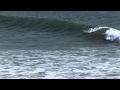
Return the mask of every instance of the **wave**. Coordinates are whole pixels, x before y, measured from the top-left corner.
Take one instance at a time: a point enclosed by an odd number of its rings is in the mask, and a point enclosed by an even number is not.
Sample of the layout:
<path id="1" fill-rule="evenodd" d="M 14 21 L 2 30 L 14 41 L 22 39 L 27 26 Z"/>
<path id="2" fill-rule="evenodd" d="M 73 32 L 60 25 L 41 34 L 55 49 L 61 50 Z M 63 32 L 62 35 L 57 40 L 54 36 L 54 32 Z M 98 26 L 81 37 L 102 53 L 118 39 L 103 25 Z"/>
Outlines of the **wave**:
<path id="1" fill-rule="evenodd" d="M 23 32 L 28 32 L 32 31 L 33 32 L 37 31 L 37 33 L 40 32 L 54 32 L 58 33 L 62 35 L 66 35 L 73 38 L 78 39 L 82 39 L 84 41 L 99 41 L 103 40 L 112 41 L 116 41 L 120 43 L 120 31 L 116 29 L 109 27 L 104 26 L 100 27 L 82 24 L 75 23 L 73 22 L 57 20 L 58 19 L 50 19 L 42 18 L 24 17 L 25 18 L 21 17 L 7 16 L 0 15 L 0 26 L 1 26 L 5 28 L 7 28 L 7 30 L 12 28 L 15 32 L 18 30 L 13 28 L 18 27 L 19 27 L 21 31 L 21 32 L 25 33 Z"/>

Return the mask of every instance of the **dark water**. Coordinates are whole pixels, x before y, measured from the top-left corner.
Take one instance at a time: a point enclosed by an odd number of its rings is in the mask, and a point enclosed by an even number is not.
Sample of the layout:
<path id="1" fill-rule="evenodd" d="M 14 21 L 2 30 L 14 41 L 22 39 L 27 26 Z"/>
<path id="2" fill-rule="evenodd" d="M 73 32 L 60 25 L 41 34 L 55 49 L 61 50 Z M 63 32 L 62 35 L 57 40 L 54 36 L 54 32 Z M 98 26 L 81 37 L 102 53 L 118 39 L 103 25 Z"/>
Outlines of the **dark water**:
<path id="1" fill-rule="evenodd" d="M 96 26 L 94 27 L 105 26 L 115 28 L 119 30 L 120 28 L 120 11 L 0 11 L 0 69 L 0 78 L 38 78 L 42 79 L 57 78 L 79 79 L 84 78 L 120 78 L 120 52 L 119 47 L 120 47 L 119 43 L 110 41 L 106 41 L 103 36 L 98 33 L 88 34 L 83 31 L 88 30 L 88 26 Z"/>

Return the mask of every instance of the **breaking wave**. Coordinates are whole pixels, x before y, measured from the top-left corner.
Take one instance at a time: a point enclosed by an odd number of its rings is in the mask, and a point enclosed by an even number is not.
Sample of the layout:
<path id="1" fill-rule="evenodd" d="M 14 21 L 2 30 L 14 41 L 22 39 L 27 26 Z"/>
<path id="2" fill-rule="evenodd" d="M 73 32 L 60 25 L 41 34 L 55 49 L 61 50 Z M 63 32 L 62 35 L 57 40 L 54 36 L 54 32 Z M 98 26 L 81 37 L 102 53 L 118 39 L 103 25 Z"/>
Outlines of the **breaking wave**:
<path id="1" fill-rule="evenodd" d="M 116 41 L 120 43 L 120 30 L 114 29 L 116 28 L 106 27 L 93 27 L 95 28 L 91 28 L 88 30 L 83 32 L 90 33 L 95 33 L 93 34 L 97 33 L 100 34 L 104 36 L 105 40 L 114 41 Z"/>
<path id="2" fill-rule="evenodd" d="M 108 27 L 101 26 L 103 27 L 95 26 L 88 25 L 80 24 L 76 23 L 67 21 L 62 21 L 55 19 L 36 18 L 30 17 L 20 17 L 8 16 L 0 15 L 0 26 L 1 30 L 0 30 L 2 33 L 2 29 L 5 27 L 9 34 L 9 30 L 11 30 L 17 34 L 17 32 L 22 34 L 23 33 L 30 32 L 34 33 L 47 32 L 45 33 L 50 32 L 57 32 L 52 34 L 54 34 L 59 33 L 57 34 L 61 34 L 61 38 L 63 36 L 69 36 L 71 38 L 79 39 L 87 42 L 87 41 L 91 40 L 89 41 L 99 41 L 104 40 L 109 41 L 113 41 L 117 42 L 116 41 L 120 43 L 120 31 L 114 28 Z M 17 26 L 17 30 L 16 28 Z M 54 38 L 54 35 L 53 36 Z"/>

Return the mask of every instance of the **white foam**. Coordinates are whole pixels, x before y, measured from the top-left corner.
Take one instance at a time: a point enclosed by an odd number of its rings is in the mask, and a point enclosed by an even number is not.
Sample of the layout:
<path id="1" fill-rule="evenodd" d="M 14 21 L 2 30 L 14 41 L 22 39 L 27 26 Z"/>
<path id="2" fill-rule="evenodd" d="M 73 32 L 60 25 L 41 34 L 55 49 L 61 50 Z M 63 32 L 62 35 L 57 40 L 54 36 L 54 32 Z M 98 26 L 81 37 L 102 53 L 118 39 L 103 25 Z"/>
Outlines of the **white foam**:
<path id="1" fill-rule="evenodd" d="M 116 41 L 120 42 L 120 31 L 116 29 L 112 28 L 111 28 L 105 32 L 105 39 L 108 40 L 112 41 Z"/>
<path id="2" fill-rule="evenodd" d="M 118 41 L 120 44 L 120 30 L 115 29 L 110 27 L 94 27 L 96 28 L 91 28 L 87 31 L 84 32 L 91 33 L 92 33 L 102 29 L 106 29 L 104 33 L 105 37 L 106 40 L 113 41 Z"/>

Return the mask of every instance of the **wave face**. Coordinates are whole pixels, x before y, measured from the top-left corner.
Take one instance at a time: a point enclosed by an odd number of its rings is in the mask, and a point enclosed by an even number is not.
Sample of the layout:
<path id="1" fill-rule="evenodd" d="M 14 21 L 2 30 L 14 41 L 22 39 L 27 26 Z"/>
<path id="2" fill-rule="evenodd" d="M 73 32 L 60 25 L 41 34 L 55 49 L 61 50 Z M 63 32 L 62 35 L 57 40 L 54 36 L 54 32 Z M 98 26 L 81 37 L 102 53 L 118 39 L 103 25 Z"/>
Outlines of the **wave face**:
<path id="1" fill-rule="evenodd" d="M 30 47 L 31 48 L 35 47 L 37 48 L 41 47 L 41 48 L 50 46 L 49 47 L 51 48 L 57 46 L 66 45 L 70 46 L 72 45 L 76 45 L 80 43 L 75 44 L 76 41 L 80 41 L 83 40 L 80 38 L 84 37 L 84 32 L 82 31 L 88 29 L 87 25 L 72 23 L 74 22 L 63 21 L 55 19 L 50 20 L 52 19 L 36 18 L 17 17 L 11 16 L 6 16 L 0 15 L 0 44 L 1 42 L 0 46 L 6 48 L 12 47 L 13 48 L 26 48 Z M 69 41 L 69 45 L 68 43 Z"/>
<path id="2" fill-rule="evenodd" d="M 77 21 L 73 20 L 69 18 L 65 19 L 64 17 L 56 18 L 56 17 L 54 18 L 42 17 L 38 15 L 38 17 L 35 13 L 33 16 L 29 16 L 25 15 L 25 16 L 21 14 L 6 14 L 6 15 L 2 13 L 1 15 L 0 13 L 0 48 L 47 48 L 55 48 L 53 47 L 60 48 L 63 46 L 62 48 L 66 47 L 70 47 L 89 46 L 87 45 L 95 46 L 99 44 L 99 43 L 104 44 L 109 43 L 106 41 L 115 41 L 119 42 L 119 30 L 113 29 L 115 28 L 105 27 L 101 27 L 98 25 L 88 23 L 84 23 L 81 19 Z M 90 28 L 91 25 L 94 28 Z M 47 13 L 46 15 L 48 15 Z M 36 15 L 36 17 L 34 16 Z"/>

